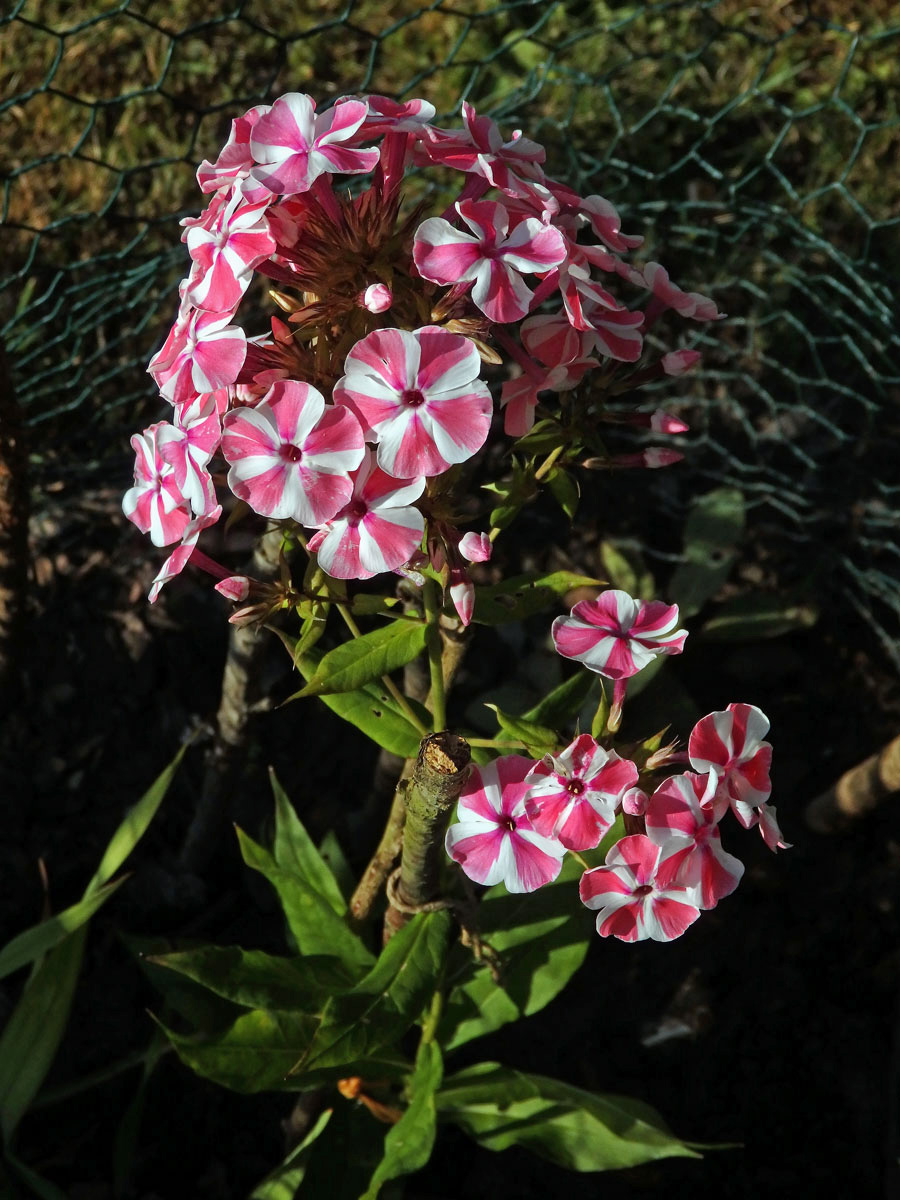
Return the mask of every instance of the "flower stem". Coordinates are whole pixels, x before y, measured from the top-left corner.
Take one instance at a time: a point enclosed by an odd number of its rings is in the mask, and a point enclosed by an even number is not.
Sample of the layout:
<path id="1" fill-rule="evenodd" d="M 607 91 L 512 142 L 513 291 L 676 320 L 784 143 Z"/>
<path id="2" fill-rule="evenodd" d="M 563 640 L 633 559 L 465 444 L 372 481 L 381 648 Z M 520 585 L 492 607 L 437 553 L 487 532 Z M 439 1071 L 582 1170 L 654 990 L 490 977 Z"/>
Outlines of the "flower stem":
<path id="1" fill-rule="evenodd" d="M 431 686 L 429 700 L 434 719 L 434 729 L 438 733 L 446 728 L 446 699 L 442 657 L 443 651 L 439 623 L 441 606 L 438 598 L 437 585 L 432 579 L 426 579 L 423 589 L 424 610 L 427 626 L 427 648 Z"/>
<path id="2" fill-rule="evenodd" d="M 565 448 L 562 444 L 555 448 L 547 457 L 541 465 L 535 472 L 534 477 L 535 482 L 539 482 L 550 472 Z M 493 543 L 502 530 L 500 527 L 495 526 L 489 531 L 488 538 Z"/>
<path id="3" fill-rule="evenodd" d="M 411 707 L 407 699 L 387 675 L 383 675 L 380 680 L 385 688 L 419 735 L 424 737 L 430 732 Z M 337 603 L 336 607 L 354 638 L 361 637 L 361 632 L 346 604 Z"/>

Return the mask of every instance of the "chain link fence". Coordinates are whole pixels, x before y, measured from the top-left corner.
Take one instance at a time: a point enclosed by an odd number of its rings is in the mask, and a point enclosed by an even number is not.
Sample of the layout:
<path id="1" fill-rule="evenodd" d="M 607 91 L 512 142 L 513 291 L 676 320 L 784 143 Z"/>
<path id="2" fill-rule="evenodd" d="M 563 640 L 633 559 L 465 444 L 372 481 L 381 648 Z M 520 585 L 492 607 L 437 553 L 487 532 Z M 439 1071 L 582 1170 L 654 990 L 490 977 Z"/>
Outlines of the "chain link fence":
<path id="1" fill-rule="evenodd" d="M 705 361 L 680 405 L 693 427 L 688 463 L 653 480 L 673 512 L 704 490 L 724 483 L 742 490 L 755 528 L 782 548 L 779 579 L 850 605 L 875 632 L 886 655 L 900 668 L 900 556 L 895 535 L 900 518 L 897 452 L 900 345 L 892 304 L 900 260 L 900 196 L 894 175 L 900 156 L 900 9 L 882 0 L 604 2 L 600 0 L 463 0 L 416 6 L 408 0 L 323 0 L 286 4 L 270 0 L 20 0 L 0 22 L 3 255 L 0 259 L 0 326 L 31 432 L 31 458 L 37 490 L 52 479 L 127 479 L 127 436 L 159 411 L 144 365 L 174 316 L 175 286 L 186 264 L 177 221 L 202 206 L 193 171 L 224 142 L 232 115 L 289 90 L 308 90 L 323 104 L 339 94 L 370 91 L 431 99 L 446 124 L 464 99 L 548 146 L 548 171 L 585 191 L 602 192 L 620 208 L 627 230 L 646 234 L 646 256 L 661 258 L 681 284 L 713 295 L 730 319 L 694 335 Z"/>

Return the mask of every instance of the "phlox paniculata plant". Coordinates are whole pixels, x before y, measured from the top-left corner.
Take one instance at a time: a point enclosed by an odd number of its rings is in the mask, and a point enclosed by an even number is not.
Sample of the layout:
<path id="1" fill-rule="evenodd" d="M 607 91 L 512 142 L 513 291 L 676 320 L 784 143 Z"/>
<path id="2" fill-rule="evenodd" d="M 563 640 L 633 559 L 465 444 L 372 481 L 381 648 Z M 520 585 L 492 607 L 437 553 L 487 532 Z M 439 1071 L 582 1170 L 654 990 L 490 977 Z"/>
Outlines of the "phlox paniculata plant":
<path id="1" fill-rule="evenodd" d="M 459 985 L 444 982 L 450 912 L 461 926 L 472 989 L 487 975 L 498 990 L 516 963 L 492 952 L 471 884 L 526 894 L 569 880 L 573 915 L 586 904 L 602 937 L 670 942 L 738 886 L 744 867 L 723 848 L 719 825 L 729 814 L 745 829 L 757 826 L 770 849 L 785 847 L 770 798 L 768 720 L 756 706 L 734 703 L 699 720 L 683 749 L 659 735 L 637 742 L 619 738 L 629 680 L 656 658 L 684 651 L 677 605 L 644 601 L 569 572 L 485 583 L 473 566 L 489 562 L 496 540 L 544 486 L 573 517 L 582 479 L 599 470 L 667 468 L 682 457 L 669 442 L 689 429 L 677 416 L 641 403 L 640 387 L 690 372 L 700 354 L 665 338 L 722 316 L 712 298 L 678 287 L 661 264 L 637 258 L 642 237 L 624 232 L 617 209 L 600 194 L 582 195 L 545 173 L 545 149 L 517 131 L 507 140 L 494 122 L 464 102 L 459 127 L 444 128 L 427 101 L 345 96 L 322 112 L 309 95 L 289 93 L 234 120 L 226 145 L 197 171 L 207 208 L 182 223 L 189 266 L 173 327 L 148 367 L 169 413 L 133 439 L 136 477 L 124 500 L 124 513 L 158 547 L 171 548 L 151 586 L 150 601 L 190 564 L 213 577 L 237 624 L 274 622 L 306 684 L 297 696 L 320 696 L 387 750 L 409 759 L 381 845 L 348 906 L 295 816 L 282 815 L 274 857 L 243 837 L 243 856 L 278 889 L 299 953 L 338 958 L 342 972 L 320 1027 L 301 1023 L 321 1001 L 322 983 L 298 983 L 298 1045 L 278 1042 L 283 1023 L 241 1017 L 219 1041 L 273 1050 L 260 1080 L 173 1036 L 186 1063 L 231 1087 L 317 1087 L 326 1082 L 423 1142 L 418 1158 L 386 1143 L 381 1182 L 426 1161 L 437 1111 L 479 1136 L 491 1127 L 483 1106 L 473 1127 L 460 1097 L 487 1085 L 472 1076 L 442 1091 L 440 1049 L 487 1032 L 518 1013 L 511 998 L 502 1017 L 469 1018 L 450 1030 Z M 559 654 L 578 669 L 529 719 L 498 714 L 498 736 L 465 740 L 448 730 L 446 692 L 470 623 L 516 620 L 548 607 L 577 585 L 593 591 L 547 629 Z M 261 534 L 281 535 L 281 577 L 258 579 L 210 556 L 211 534 L 221 547 L 233 522 L 255 513 Z M 547 1147 L 581 1140 L 581 1126 L 559 1130 L 559 1083 L 519 1074 L 491 1091 L 548 1098 Z M 298 907 L 277 854 L 293 837 L 311 874 Z M 428 695 L 406 696 L 391 675 L 420 656 L 428 662 Z M 377 961 L 361 934 L 380 896 L 386 896 L 385 947 Z M 572 1153 L 571 1162 L 586 1170 L 644 1160 L 617 1143 L 616 1155 Z M 423 1031 L 414 1065 L 383 1057 L 418 1021 Z M 600 698 L 589 732 L 562 729 L 592 690 Z M 642 427 L 663 441 L 640 450 L 615 445 L 622 426 Z M 341 613 L 349 640 L 321 652 L 331 610 Z M 177 956 L 169 965 L 203 984 L 210 961 Z M 655 1128 L 646 1157 L 690 1151 Z M 543 978 L 522 991 L 551 999 L 566 980 Z M 541 1151 L 540 1121 L 529 1108 L 525 1141 Z M 475 483 L 486 462 L 502 462 L 500 477 Z M 502 1128 L 516 1128 L 506 1095 Z M 263 296 L 273 307 L 267 323 L 258 318 Z M 351 1029 L 353 1053 L 335 1050 Z M 377 615 L 379 624 L 365 632 L 356 622 Z"/>

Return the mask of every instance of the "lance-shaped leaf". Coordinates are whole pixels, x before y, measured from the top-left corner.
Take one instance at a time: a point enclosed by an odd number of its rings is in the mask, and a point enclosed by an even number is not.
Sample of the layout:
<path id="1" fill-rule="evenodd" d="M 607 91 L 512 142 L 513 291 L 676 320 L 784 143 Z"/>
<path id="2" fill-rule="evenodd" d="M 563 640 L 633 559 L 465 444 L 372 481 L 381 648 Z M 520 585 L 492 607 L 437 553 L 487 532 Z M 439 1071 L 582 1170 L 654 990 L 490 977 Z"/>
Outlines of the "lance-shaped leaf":
<path id="1" fill-rule="evenodd" d="M 546 753 L 556 751 L 560 741 L 554 730 L 523 717 L 517 717 L 507 713 L 494 704 L 485 705 L 495 712 L 501 732 L 522 743 L 534 758 L 541 758 Z"/>
<path id="2" fill-rule="evenodd" d="M 251 1194 L 250 1200 L 294 1200 L 298 1189 L 306 1174 L 312 1146 L 322 1133 L 333 1115 L 333 1109 L 327 1109 L 321 1113 L 313 1126 L 303 1139 L 291 1152 L 284 1161 L 259 1184 Z"/>
<path id="3" fill-rule="evenodd" d="M 455 983 L 447 998 L 438 1038 L 447 1052 L 506 1024 L 539 1011 L 557 996 L 584 961 L 593 935 L 593 916 L 578 902 L 577 887 L 583 868 L 573 857 L 566 857 L 558 878 L 529 896 L 509 894 L 501 883 L 487 891 L 479 907 L 478 926 L 480 936 L 500 957 L 500 982 L 496 982 L 487 965 L 476 961 L 469 950 L 457 945 L 452 951 L 447 974 Z M 608 849 L 623 835 L 624 826 L 620 815 L 596 849 L 582 853 L 589 866 L 603 864 Z"/>
<path id="4" fill-rule="evenodd" d="M 242 855 L 247 865 L 263 874 L 277 891 L 288 926 L 301 954 L 337 958 L 350 971 L 358 975 L 372 964 L 373 956 L 343 918 L 335 912 L 331 904 L 302 876 L 295 871 L 279 866 L 273 857 L 238 828 L 238 836 Z"/>
<path id="5" fill-rule="evenodd" d="M 245 1008 L 262 1008 L 272 1011 L 313 1008 L 324 1003 L 331 994 L 353 987 L 353 976 L 333 957 L 311 956 L 281 957 L 239 947 L 202 946 L 196 949 L 150 956 L 147 961 L 174 971 L 221 997 Z"/>
<path id="6" fill-rule="evenodd" d="M 586 670 L 580 670 L 552 690 L 548 695 L 524 714 L 523 718 L 554 729 L 563 729 L 576 717 L 594 691 L 599 679 L 598 675 Z"/>
<path id="7" fill-rule="evenodd" d="M 696 614 L 728 578 L 745 527 L 745 505 L 743 493 L 736 489 L 719 487 L 694 500 L 685 525 L 683 559 L 669 581 L 668 594 L 678 604 L 681 620 Z"/>
<path id="8" fill-rule="evenodd" d="M 339 716 L 362 731 L 378 746 L 388 752 L 403 758 L 415 758 L 418 753 L 422 735 L 412 724 L 379 682 L 373 682 L 354 692 L 320 696 L 323 703 Z M 423 706 L 411 701 L 411 706 L 426 728 L 430 728 L 433 719 Z"/>
<path id="9" fill-rule="evenodd" d="M 325 654 L 319 661 L 312 676 L 301 690 L 294 694 L 290 699 L 356 691 L 367 684 L 404 666 L 424 651 L 427 628 L 423 622 L 397 619 L 368 633 L 348 641 Z"/>
<path id="10" fill-rule="evenodd" d="M 388 1131 L 384 1145 L 384 1157 L 374 1172 L 368 1189 L 361 1200 L 376 1200 L 384 1183 L 417 1170 L 426 1165 L 431 1155 L 436 1133 L 436 1115 L 435 1094 L 442 1080 L 443 1064 L 439 1046 L 433 1041 L 420 1043 L 414 1072 L 409 1081 L 409 1104 L 399 1122 Z"/>
<path id="11" fill-rule="evenodd" d="M 49 952 L 32 975 L 0 1038 L 0 1125 L 4 1140 L 8 1142 L 47 1074 L 65 1030 L 84 950 L 87 927 L 82 926 Z"/>
<path id="12" fill-rule="evenodd" d="M 276 864 L 281 868 L 293 871 L 306 880 L 331 906 L 337 915 L 341 915 L 347 911 L 347 906 L 340 888 L 332 872 L 307 832 L 283 788 L 270 767 L 270 778 L 275 804 L 275 834 L 273 848 L 273 856 Z"/>
<path id="13" fill-rule="evenodd" d="M 485 964 L 476 962 L 469 949 L 454 948 L 448 976 L 458 979 L 448 996 L 439 1036 L 446 1052 L 508 1023 L 541 1010 L 560 992 L 585 959 L 591 936 L 592 920 L 577 900 L 577 881 L 583 870 L 572 858 L 567 858 L 556 880 L 528 896 L 512 895 L 500 884 L 487 892 L 479 908 L 478 926 L 480 935 L 500 957 L 501 976 L 498 984 Z"/>
<path id="14" fill-rule="evenodd" d="M 538 576 L 524 575 L 510 578 L 499 584 L 477 588 L 473 620 L 477 623 L 492 625 L 521 620 L 554 606 L 567 592 L 580 587 L 602 587 L 602 581 L 568 571 L 557 571 Z"/>
<path id="15" fill-rule="evenodd" d="M 306 1052 L 322 1022 L 322 1013 L 314 1011 L 272 1011 L 257 1009 L 242 1014 L 227 1030 L 211 1035 L 187 1035 L 176 1033 L 160 1024 L 182 1061 L 196 1073 L 232 1090 L 246 1094 L 267 1091 L 300 1091 L 344 1076 L 355 1075 L 373 1079 L 398 1078 L 409 1072 L 411 1066 L 402 1055 L 388 1047 L 365 1058 L 335 1064 L 331 1068 L 300 1074 L 292 1073 L 292 1067 Z"/>
<path id="16" fill-rule="evenodd" d="M 299 1075 L 367 1058 L 382 1048 L 396 1042 L 420 1015 L 436 984 L 447 951 L 450 917 L 446 911 L 418 915 L 391 939 L 368 974 L 350 991 L 334 997 L 324 1008 L 320 1025 L 303 1054 L 295 1062 L 294 1069 Z"/>
<path id="17" fill-rule="evenodd" d="M 547 1077 L 512 1070 L 495 1063 L 479 1063 L 446 1080 L 437 1097 L 438 1116 L 460 1126 L 486 1148 L 497 1151 L 520 1145 L 559 1165 L 575 1171 L 597 1171 L 626 1168 L 667 1157 L 700 1157 L 696 1150 L 671 1133 L 659 1115 L 651 1107 L 633 1099 L 611 1094 L 595 1094 Z"/>
<path id="18" fill-rule="evenodd" d="M 9 941 L 0 953 L 0 980 L 20 967 L 35 961 L 61 942 L 65 937 L 85 924 L 93 914 L 126 881 L 124 877 L 88 894 L 80 901 L 52 917 L 24 931 Z"/>

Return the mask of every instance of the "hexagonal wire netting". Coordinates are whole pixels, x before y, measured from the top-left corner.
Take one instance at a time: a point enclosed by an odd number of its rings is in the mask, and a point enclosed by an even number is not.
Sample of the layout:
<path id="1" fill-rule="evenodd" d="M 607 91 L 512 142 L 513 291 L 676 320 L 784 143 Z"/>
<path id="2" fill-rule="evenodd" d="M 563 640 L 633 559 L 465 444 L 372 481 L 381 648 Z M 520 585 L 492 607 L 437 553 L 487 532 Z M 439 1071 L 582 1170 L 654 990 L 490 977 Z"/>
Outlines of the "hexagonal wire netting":
<path id="1" fill-rule="evenodd" d="M 0 268 L 0 324 L 31 430 L 31 456 L 37 484 L 55 474 L 93 479 L 113 471 L 127 483 L 126 436 L 157 410 L 144 365 L 173 317 L 175 285 L 186 264 L 177 221 L 202 206 L 193 175 L 198 160 L 215 154 L 234 114 L 288 90 L 309 90 L 321 103 L 349 91 L 425 96 L 449 120 L 463 99 L 548 145 L 549 170 L 575 186 L 607 195 L 620 208 L 627 230 L 645 233 L 647 257 L 661 257 L 681 284 L 711 293 L 731 318 L 692 336 L 705 361 L 681 403 L 694 429 L 688 463 L 653 479 L 662 501 L 678 511 L 697 493 L 724 483 L 740 488 L 757 528 L 775 534 L 797 559 L 796 575 L 854 606 L 899 667 L 900 557 L 894 538 L 900 507 L 896 449 L 900 340 L 892 319 L 891 284 L 897 273 L 900 200 L 888 167 L 900 158 L 900 20 L 892 3 L 870 0 L 744 4 L 742 0 L 687 0 L 645 4 L 598 0 L 435 3 L 415 8 L 408 0 L 329 0 L 287 5 L 270 0 L 78 0 L 22 0 L 0 21 L 4 247 Z"/>

